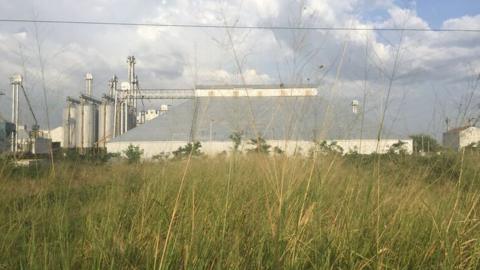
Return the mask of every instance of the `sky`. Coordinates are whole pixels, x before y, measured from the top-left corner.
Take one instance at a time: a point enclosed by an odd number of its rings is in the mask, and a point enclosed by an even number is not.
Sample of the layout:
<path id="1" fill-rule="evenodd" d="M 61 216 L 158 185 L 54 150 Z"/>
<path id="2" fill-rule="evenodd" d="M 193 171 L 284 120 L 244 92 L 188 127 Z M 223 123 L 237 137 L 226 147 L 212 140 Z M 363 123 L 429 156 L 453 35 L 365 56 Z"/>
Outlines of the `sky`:
<path id="1" fill-rule="evenodd" d="M 467 16 L 474 16 L 479 14 L 480 10 L 480 1 L 472 0 L 451 1 L 425 0 L 421 0 L 416 2 L 416 7 L 419 17 L 420 17 L 429 23 L 429 25 L 435 28 L 441 27 L 443 22 L 447 20 Z"/>
<path id="2" fill-rule="evenodd" d="M 140 85 L 144 88 L 179 88 L 192 87 L 197 84 L 228 84 L 245 82 L 251 84 L 316 83 L 323 96 L 351 102 L 358 99 L 366 109 L 378 112 L 379 118 L 386 111 L 386 124 L 393 134 L 405 135 L 417 133 L 428 133 L 438 137 L 446 128 L 445 118 L 449 118 L 450 127 L 468 124 L 468 119 L 480 114 L 480 97 L 477 91 L 480 71 L 480 32 L 452 32 L 281 30 L 260 29 L 256 30 L 232 29 L 125 27 L 89 25 L 62 25 L 0 22 L 0 88 L 6 95 L 0 97 L 0 113 L 5 119 L 10 117 L 10 92 L 9 77 L 15 73 L 24 74 L 26 88 L 42 126 L 47 126 L 46 107 L 48 107 L 51 128 L 61 125 L 66 96 L 75 96 L 84 91 L 84 74 L 90 71 L 94 77 L 94 95 L 100 96 L 107 91 L 108 81 L 115 73 L 122 81 L 126 79 L 126 57 L 135 54 Z M 450 1 L 427 0 L 407 1 L 381 0 L 183 0 L 140 1 L 120 0 L 30 0 L 18 1 L 0 0 L 0 19 L 27 19 L 101 21 L 178 24 L 266 26 L 380 28 L 461 29 L 480 29 L 480 1 L 472 0 Z M 27 125 L 32 121 L 26 106 L 22 106 L 21 118 Z M 144 101 L 145 108 L 153 108 L 159 104 Z"/>

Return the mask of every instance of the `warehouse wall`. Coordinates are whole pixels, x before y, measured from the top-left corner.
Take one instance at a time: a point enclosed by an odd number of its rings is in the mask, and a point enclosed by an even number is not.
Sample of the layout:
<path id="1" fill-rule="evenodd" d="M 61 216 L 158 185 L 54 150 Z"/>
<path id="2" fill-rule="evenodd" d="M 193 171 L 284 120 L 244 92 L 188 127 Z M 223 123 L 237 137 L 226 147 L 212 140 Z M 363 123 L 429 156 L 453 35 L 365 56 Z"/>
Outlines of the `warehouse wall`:
<path id="1" fill-rule="evenodd" d="M 131 145 L 137 146 L 144 151 L 143 158 L 148 159 L 161 153 L 170 153 L 187 144 L 187 141 L 137 141 L 139 142 L 132 141 L 130 142 L 111 142 L 107 143 L 107 151 L 110 153 L 121 153 Z M 300 153 L 306 155 L 311 148 L 314 147 L 314 143 L 310 141 L 295 141 L 273 140 L 268 140 L 267 144 L 271 145 L 271 151 L 275 147 L 282 149 L 287 155 L 291 155 L 295 153 Z M 336 144 L 342 148 L 344 153 L 355 151 L 361 154 L 370 154 L 376 152 L 377 146 L 377 140 L 335 140 Z M 229 152 L 232 150 L 233 144 L 231 141 L 213 141 L 211 142 L 202 142 L 202 146 L 201 151 L 208 155 L 215 155 L 224 151 Z M 389 150 L 391 146 L 399 141 L 394 138 L 389 140 L 381 140 L 378 145 L 379 153 L 385 153 Z M 413 152 L 413 140 L 400 140 L 406 143 L 404 147 L 408 154 Z M 254 147 L 244 142 L 239 148 L 243 152 Z M 331 143 L 335 141 L 331 140 L 326 143 Z"/>

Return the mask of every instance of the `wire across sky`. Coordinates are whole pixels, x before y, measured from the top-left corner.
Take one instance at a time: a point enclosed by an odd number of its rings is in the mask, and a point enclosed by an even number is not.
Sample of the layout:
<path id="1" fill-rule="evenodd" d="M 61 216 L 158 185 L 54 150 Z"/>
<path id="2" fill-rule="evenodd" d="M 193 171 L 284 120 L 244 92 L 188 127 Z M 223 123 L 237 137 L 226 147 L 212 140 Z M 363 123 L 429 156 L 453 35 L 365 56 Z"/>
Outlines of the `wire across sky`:
<path id="1" fill-rule="evenodd" d="M 194 24 L 145 23 L 125 22 L 103 21 L 92 21 L 70 20 L 49 20 L 27 19 L 12 19 L 0 18 L 0 23 L 36 23 L 40 24 L 89 25 L 120 26 L 145 27 L 182 28 L 226 29 L 243 29 L 276 30 L 298 30 L 309 31 L 313 30 L 334 31 L 394 31 L 417 32 L 467 32 L 480 33 L 480 29 L 448 28 L 386 28 L 366 27 L 368 28 L 344 27 L 318 26 L 303 26 L 299 27 L 293 26 L 264 26 L 260 25 L 258 26 L 236 25 L 216 25 Z"/>

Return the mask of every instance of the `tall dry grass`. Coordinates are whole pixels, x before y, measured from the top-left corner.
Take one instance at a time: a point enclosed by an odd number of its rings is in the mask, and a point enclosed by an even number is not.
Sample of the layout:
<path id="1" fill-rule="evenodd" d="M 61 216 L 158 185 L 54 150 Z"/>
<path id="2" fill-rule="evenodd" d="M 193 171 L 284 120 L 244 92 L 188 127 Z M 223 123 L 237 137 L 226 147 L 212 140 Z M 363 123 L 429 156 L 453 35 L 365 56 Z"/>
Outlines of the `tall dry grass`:
<path id="1" fill-rule="evenodd" d="M 0 269 L 83 269 L 87 268 L 104 269 L 273 269 L 326 268 L 359 269 L 383 268 L 422 269 L 478 269 L 480 265 L 480 213 L 478 209 L 480 185 L 479 154 L 467 154 L 463 156 L 420 157 L 391 155 L 381 156 L 319 156 L 316 160 L 303 157 L 269 157 L 261 155 L 235 155 L 225 158 L 194 158 L 190 161 L 169 161 L 129 165 L 118 163 L 98 165 L 65 162 L 57 164 L 55 177 L 42 167 L 26 169 L 2 169 L 0 186 Z"/>

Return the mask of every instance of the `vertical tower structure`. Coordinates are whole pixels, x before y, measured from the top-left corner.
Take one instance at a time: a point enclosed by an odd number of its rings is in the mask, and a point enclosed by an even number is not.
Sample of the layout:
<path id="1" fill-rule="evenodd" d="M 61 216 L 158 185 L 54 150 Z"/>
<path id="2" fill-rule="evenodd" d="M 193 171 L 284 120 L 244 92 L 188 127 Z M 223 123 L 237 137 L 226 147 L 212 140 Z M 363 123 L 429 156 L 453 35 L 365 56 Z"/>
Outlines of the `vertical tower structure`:
<path id="1" fill-rule="evenodd" d="M 18 150 L 18 137 L 19 115 L 19 90 L 23 82 L 23 79 L 21 75 L 18 74 L 14 74 L 10 79 L 12 87 L 12 123 L 15 125 L 14 130 L 11 137 L 11 151 L 15 154 Z"/>
<path id="2" fill-rule="evenodd" d="M 120 135 L 135 127 L 136 125 L 137 104 L 138 88 L 138 82 L 137 77 L 135 73 L 135 68 L 136 60 L 134 56 L 127 56 L 128 72 L 128 81 L 124 85 L 122 82 L 122 89 L 123 91 L 120 104 L 120 117 L 121 121 L 120 126 Z"/>
<path id="3" fill-rule="evenodd" d="M 128 81 L 129 85 L 128 94 L 128 105 L 136 109 L 136 99 L 137 91 L 136 86 L 137 82 L 136 79 L 135 68 L 136 60 L 134 56 L 129 56 L 127 57 L 128 69 Z"/>
<path id="4" fill-rule="evenodd" d="M 92 89 L 93 75 L 90 73 L 86 73 L 85 79 L 86 83 L 86 95 L 88 96 L 92 96 Z"/>

